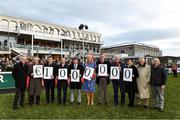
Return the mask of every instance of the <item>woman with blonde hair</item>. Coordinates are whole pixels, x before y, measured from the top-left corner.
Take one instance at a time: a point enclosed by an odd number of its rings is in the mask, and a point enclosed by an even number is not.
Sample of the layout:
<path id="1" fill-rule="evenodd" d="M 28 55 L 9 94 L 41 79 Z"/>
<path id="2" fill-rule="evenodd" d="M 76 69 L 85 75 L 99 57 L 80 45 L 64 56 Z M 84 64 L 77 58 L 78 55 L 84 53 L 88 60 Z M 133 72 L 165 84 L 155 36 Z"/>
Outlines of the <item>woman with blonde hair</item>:
<path id="1" fill-rule="evenodd" d="M 95 85 L 95 73 L 94 71 L 93 76 L 92 74 L 91 80 L 83 79 L 84 83 L 83 84 L 83 89 L 86 93 L 87 99 L 87 105 L 94 105 L 94 99 Z M 87 57 L 87 61 L 84 65 L 85 69 L 87 67 L 93 68 L 94 70 L 95 71 L 96 67 L 96 64 L 93 59 L 94 58 L 93 54 L 88 54 Z"/>

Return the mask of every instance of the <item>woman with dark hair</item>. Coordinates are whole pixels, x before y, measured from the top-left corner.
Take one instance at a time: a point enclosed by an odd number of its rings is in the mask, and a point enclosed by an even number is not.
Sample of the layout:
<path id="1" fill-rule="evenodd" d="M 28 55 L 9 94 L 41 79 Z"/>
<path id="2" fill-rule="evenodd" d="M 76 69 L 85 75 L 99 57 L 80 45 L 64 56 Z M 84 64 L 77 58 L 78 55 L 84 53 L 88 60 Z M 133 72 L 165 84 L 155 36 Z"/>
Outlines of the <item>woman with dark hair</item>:
<path id="1" fill-rule="evenodd" d="M 125 68 L 131 68 L 132 70 L 132 81 L 125 82 L 126 85 L 125 86 L 128 93 L 129 102 L 128 106 L 130 107 L 134 107 L 135 93 L 138 93 L 137 85 L 137 81 L 136 81 L 139 75 L 138 72 L 137 68 L 135 67 L 132 60 L 130 59 L 128 59 L 127 62 L 127 64 Z"/>

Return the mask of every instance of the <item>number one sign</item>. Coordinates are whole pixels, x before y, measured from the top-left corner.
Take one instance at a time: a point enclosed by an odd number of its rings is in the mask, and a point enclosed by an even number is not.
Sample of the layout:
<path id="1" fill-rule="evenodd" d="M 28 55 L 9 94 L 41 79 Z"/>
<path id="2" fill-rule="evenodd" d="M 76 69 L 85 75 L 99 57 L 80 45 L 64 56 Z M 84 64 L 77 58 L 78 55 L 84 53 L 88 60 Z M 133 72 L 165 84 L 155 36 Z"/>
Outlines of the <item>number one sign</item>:
<path id="1" fill-rule="evenodd" d="M 84 79 L 91 80 L 94 70 L 94 69 L 90 67 L 86 67 L 84 72 L 83 77 Z"/>
<path id="2" fill-rule="evenodd" d="M 132 71 L 133 73 L 132 68 L 124 68 L 123 77 L 124 82 L 125 81 L 132 82 Z"/>
<path id="3" fill-rule="evenodd" d="M 71 82 L 80 82 L 80 71 L 78 70 L 71 70 Z"/>
<path id="4" fill-rule="evenodd" d="M 58 80 L 67 80 L 68 79 L 67 74 L 67 69 L 66 68 L 64 69 L 59 69 L 58 72 Z"/>
<path id="5" fill-rule="evenodd" d="M 52 79 L 53 73 L 53 67 L 44 67 L 44 79 Z"/>
<path id="6" fill-rule="evenodd" d="M 98 67 L 98 72 L 99 76 L 107 76 L 107 64 L 99 64 Z"/>
<path id="7" fill-rule="evenodd" d="M 110 79 L 120 79 L 120 69 L 117 67 L 111 67 L 110 72 Z"/>

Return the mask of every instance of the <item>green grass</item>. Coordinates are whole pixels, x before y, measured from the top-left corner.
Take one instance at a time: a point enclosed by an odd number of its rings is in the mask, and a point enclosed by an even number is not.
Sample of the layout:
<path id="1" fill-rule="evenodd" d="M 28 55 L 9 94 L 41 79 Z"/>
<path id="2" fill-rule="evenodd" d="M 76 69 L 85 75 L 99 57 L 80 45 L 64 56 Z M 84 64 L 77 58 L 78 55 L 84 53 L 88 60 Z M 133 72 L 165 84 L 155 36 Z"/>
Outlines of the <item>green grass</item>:
<path id="1" fill-rule="evenodd" d="M 142 107 L 130 108 L 127 106 L 128 100 L 126 96 L 126 106 L 122 107 L 120 105 L 118 106 L 114 106 L 113 103 L 113 97 L 112 84 L 109 85 L 108 93 L 109 99 L 108 98 L 109 104 L 108 106 L 95 104 L 94 106 L 87 106 L 86 103 L 86 97 L 83 91 L 82 94 L 82 103 L 80 106 L 75 104 L 70 106 L 69 101 L 69 91 L 68 93 L 68 97 L 67 104 L 66 106 L 54 104 L 45 105 L 45 100 L 44 91 L 42 92 L 41 99 L 41 105 L 39 106 L 33 105 L 35 106 L 31 107 L 28 106 L 27 96 L 26 94 L 25 108 L 21 108 L 17 110 L 13 110 L 12 107 L 13 100 L 14 94 L 1 94 L 0 97 L 0 119 L 7 119 L 12 118 L 10 119 L 25 118 L 33 118 L 31 119 L 39 118 L 43 119 L 48 118 L 52 118 L 56 119 L 61 118 L 78 119 L 76 118 L 91 119 L 95 118 L 110 119 L 163 119 L 180 119 L 180 78 L 174 79 L 170 74 L 169 77 L 166 88 L 165 93 L 165 107 L 164 112 L 159 112 L 158 110 L 150 109 L 143 109 Z M 95 95 L 95 103 L 97 103 L 97 95 Z"/>

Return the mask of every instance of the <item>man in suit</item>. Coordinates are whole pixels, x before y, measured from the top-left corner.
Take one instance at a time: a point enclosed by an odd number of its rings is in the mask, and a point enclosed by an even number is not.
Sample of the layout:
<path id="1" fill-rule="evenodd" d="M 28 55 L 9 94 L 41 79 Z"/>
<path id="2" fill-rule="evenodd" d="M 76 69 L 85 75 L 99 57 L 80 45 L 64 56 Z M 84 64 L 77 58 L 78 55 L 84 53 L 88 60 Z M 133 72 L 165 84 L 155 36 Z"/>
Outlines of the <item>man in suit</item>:
<path id="1" fill-rule="evenodd" d="M 78 93 L 77 103 L 80 105 L 81 101 L 81 90 L 82 86 L 81 79 L 83 75 L 84 69 L 83 71 L 83 66 L 79 63 L 77 58 L 75 58 L 77 57 L 73 58 L 73 60 L 70 66 L 69 67 L 69 72 L 67 73 L 71 74 L 71 70 L 76 69 L 74 70 L 79 70 L 80 71 L 80 75 L 79 82 L 72 82 L 70 79 L 70 102 L 71 104 L 74 103 L 74 93 L 76 89 Z"/>
<path id="2" fill-rule="evenodd" d="M 20 97 L 20 106 L 23 107 L 24 107 L 25 89 L 26 91 L 26 81 L 28 73 L 28 66 L 26 64 L 26 56 L 21 56 L 20 58 L 20 62 L 16 64 L 15 65 L 12 72 L 12 75 L 15 81 L 15 84 L 16 90 L 14 98 L 13 109 L 17 109 L 18 107 L 18 102 Z"/>
<path id="3" fill-rule="evenodd" d="M 123 76 L 124 63 L 123 65 L 121 62 L 120 56 L 115 56 L 115 58 L 114 62 L 112 62 L 111 66 L 116 67 L 118 67 L 120 71 L 119 76 L 121 77 L 118 79 L 112 79 L 112 82 L 114 94 L 114 105 L 117 106 L 118 104 L 119 99 L 118 98 L 118 91 L 120 87 L 121 99 L 121 105 L 124 106 L 125 102 L 125 87 L 123 79 L 122 75 Z"/>
<path id="4" fill-rule="evenodd" d="M 60 103 L 63 102 L 63 105 L 67 104 L 66 103 L 67 90 L 68 84 L 68 77 L 67 79 L 63 79 L 59 80 L 57 76 L 58 76 L 58 70 L 61 69 L 67 69 L 67 73 L 68 71 L 68 65 L 66 63 L 66 59 L 65 58 L 61 58 L 61 61 L 59 65 L 57 65 L 56 70 L 56 78 L 58 79 L 57 84 L 58 98 L 58 104 L 62 104 Z M 63 100 L 62 102 L 61 99 L 61 95 L 63 89 Z M 68 73 L 67 74 L 68 76 Z"/>
<path id="5" fill-rule="evenodd" d="M 55 93 L 54 93 L 55 79 L 54 78 L 55 72 L 53 71 L 53 77 L 52 75 L 51 79 L 44 79 L 45 88 L 46 94 L 46 103 L 49 104 L 50 102 L 50 100 L 52 104 L 54 103 L 54 99 Z M 53 67 L 53 70 L 55 69 L 55 65 L 53 63 L 53 58 L 50 56 L 49 55 L 47 63 L 43 66 L 46 67 Z M 50 99 L 50 92 L 51 94 L 51 100 Z"/>

